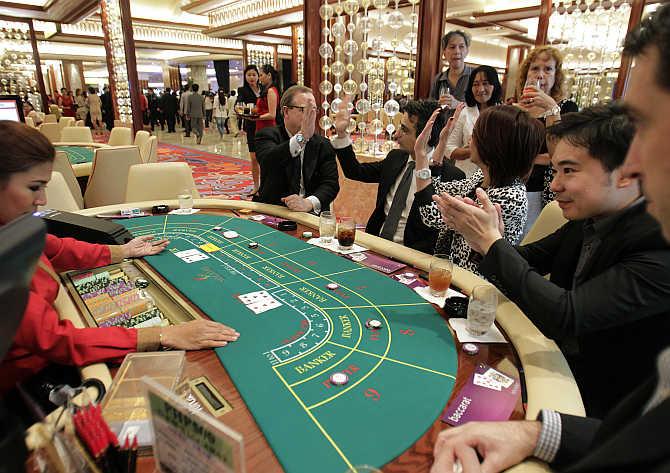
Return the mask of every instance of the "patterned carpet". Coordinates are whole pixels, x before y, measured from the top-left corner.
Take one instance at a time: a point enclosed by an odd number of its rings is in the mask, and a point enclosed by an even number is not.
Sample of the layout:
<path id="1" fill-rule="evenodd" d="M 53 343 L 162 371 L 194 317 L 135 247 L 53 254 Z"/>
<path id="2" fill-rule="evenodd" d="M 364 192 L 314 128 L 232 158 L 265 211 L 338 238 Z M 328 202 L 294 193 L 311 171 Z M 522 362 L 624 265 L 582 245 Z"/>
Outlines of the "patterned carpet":
<path id="1" fill-rule="evenodd" d="M 188 163 L 192 170 L 194 179 L 199 192 L 202 197 L 214 197 L 243 200 L 253 190 L 253 182 L 251 176 L 250 162 L 241 159 L 205 152 L 170 144 L 159 143 L 158 150 L 158 161 L 180 161 Z"/>

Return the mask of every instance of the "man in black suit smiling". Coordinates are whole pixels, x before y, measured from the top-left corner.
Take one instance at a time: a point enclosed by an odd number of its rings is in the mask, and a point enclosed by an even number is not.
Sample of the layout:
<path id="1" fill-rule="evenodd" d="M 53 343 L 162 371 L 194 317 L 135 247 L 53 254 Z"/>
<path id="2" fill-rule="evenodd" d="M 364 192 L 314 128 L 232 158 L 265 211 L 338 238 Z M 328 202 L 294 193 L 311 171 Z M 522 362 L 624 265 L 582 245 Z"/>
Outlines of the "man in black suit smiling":
<path id="1" fill-rule="evenodd" d="M 256 156 L 261 168 L 261 185 L 253 200 L 276 205 L 284 205 L 294 211 L 312 212 L 318 215 L 323 210 L 327 210 L 339 191 L 338 174 L 334 151 L 329 140 L 315 133 L 315 124 L 317 108 L 314 96 L 310 88 L 302 86 L 292 86 L 284 92 L 280 102 L 280 106 L 285 125 L 264 128 L 256 134 Z"/>

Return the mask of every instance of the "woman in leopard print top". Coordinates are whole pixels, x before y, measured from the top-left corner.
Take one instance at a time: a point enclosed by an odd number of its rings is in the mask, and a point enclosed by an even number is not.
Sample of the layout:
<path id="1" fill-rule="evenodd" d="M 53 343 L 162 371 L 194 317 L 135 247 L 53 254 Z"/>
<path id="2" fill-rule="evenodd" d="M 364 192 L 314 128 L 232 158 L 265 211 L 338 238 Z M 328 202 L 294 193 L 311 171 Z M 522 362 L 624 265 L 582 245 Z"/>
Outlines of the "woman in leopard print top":
<path id="1" fill-rule="evenodd" d="M 431 180 L 417 178 L 417 192 L 414 199 L 419 201 L 419 209 L 424 225 L 440 229 L 435 252 L 447 254 L 456 265 L 476 273 L 482 256 L 473 251 L 462 236 L 446 225 L 432 196 L 439 192 L 469 198 L 477 204 L 475 190 L 479 187 L 485 189 L 492 202 L 500 205 L 502 218 L 505 226 L 504 237 L 513 244 L 518 243 L 522 235 L 527 216 L 527 199 L 524 181 L 544 140 L 544 131 L 541 125 L 527 113 L 513 106 L 502 105 L 487 109 L 480 116 L 473 131 L 471 147 L 471 160 L 481 168 L 469 178 L 457 181 L 443 182 L 436 178 Z M 415 150 L 417 169 L 428 168 L 423 141 L 419 136 Z M 430 130 L 431 121 L 425 127 Z"/>

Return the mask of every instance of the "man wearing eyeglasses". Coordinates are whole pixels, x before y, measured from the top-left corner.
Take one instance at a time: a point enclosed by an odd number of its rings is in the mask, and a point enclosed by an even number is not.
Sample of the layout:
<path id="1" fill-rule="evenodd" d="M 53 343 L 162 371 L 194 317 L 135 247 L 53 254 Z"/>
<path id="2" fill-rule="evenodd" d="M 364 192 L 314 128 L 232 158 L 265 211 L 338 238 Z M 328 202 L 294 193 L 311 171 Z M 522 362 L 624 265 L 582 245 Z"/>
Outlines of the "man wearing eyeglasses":
<path id="1" fill-rule="evenodd" d="M 295 85 L 285 91 L 280 101 L 280 107 L 284 122 L 283 125 L 265 128 L 256 134 L 256 156 L 261 168 L 261 185 L 253 201 L 285 206 L 294 211 L 312 212 L 318 215 L 322 209 L 328 209 L 339 191 L 338 174 L 334 151 L 329 140 L 315 133 L 315 124 L 317 108 L 315 99 L 311 88 Z"/>

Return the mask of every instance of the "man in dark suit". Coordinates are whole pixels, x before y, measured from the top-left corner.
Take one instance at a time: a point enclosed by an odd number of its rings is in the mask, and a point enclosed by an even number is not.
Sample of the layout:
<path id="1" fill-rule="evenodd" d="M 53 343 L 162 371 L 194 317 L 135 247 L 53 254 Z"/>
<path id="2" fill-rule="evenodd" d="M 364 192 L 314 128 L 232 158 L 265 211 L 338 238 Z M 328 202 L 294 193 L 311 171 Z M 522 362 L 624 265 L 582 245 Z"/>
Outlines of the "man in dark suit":
<path id="1" fill-rule="evenodd" d="M 171 88 L 167 87 L 165 91 L 161 98 L 161 103 L 160 107 L 164 115 L 167 122 L 168 128 L 168 133 L 175 133 L 176 116 L 178 107 L 178 102 L 176 96 L 172 93 Z"/>
<path id="2" fill-rule="evenodd" d="M 315 124 L 317 108 L 314 96 L 310 88 L 302 86 L 293 86 L 285 91 L 280 101 L 284 124 L 263 129 L 256 134 L 256 155 L 261 171 L 261 185 L 253 201 L 285 206 L 294 211 L 312 212 L 318 215 L 323 210 L 327 210 L 339 191 L 338 174 L 334 152 L 329 140 L 315 133 Z"/>
<path id="3" fill-rule="evenodd" d="M 383 160 L 370 163 L 361 163 L 357 160 L 347 128 L 350 122 L 350 113 L 343 104 L 337 114 L 335 121 L 337 137 L 332 141 L 345 177 L 367 183 L 379 183 L 375 207 L 366 225 L 366 232 L 424 252 L 432 254 L 439 231 L 423 225 L 417 206 L 413 205 L 416 188 L 414 173 L 423 171 L 415 169 L 414 147 L 416 140 L 432 114 L 438 106 L 437 101 L 410 101 L 405 105 L 401 125 L 394 135 L 400 149 L 391 150 Z M 443 180 L 461 179 L 465 178 L 465 174 L 449 162 L 445 162 L 444 166 L 429 170 L 429 175 L 441 175 Z"/>
<path id="4" fill-rule="evenodd" d="M 442 432 L 436 442 L 433 472 L 451 472 L 455 461 L 460 461 L 464 471 L 501 471 L 532 455 L 550 462 L 553 468 L 570 473 L 603 471 L 614 472 L 670 472 L 670 445 L 666 434 L 670 420 L 670 348 L 666 348 L 657 358 L 655 368 L 645 381 L 610 412 L 603 421 L 560 414 L 550 410 L 543 410 L 538 421 L 483 423 L 472 423 Z M 621 173 L 623 179 L 641 179 L 648 202 L 648 212 L 661 223 L 664 238 L 670 239 L 670 162 L 667 158 L 667 138 L 670 133 L 670 124 L 666 118 L 670 111 L 670 84 L 665 73 L 670 66 L 670 6 L 658 8 L 654 15 L 628 36 L 624 51 L 637 57 L 625 101 L 637 123 L 636 135 Z M 460 221 L 459 212 L 482 223 L 489 221 L 496 213 L 485 202 L 481 210 L 473 211 L 467 203 L 446 197 L 443 202 L 447 221 Z M 630 345 L 639 334 L 631 334 L 629 342 L 613 349 L 627 352 L 628 357 L 637 358 L 637 353 Z M 611 298 L 628 289 L 614 282 L 607 289 Z M 621 366 L 617 382 L 631 374 Z M 576 212 L 575 204 L 570 203 L 562 209 Z M 630 307 L 629 317 L 636 318 L 635 307 Z M 494 231 L 487 223 L 487 233 L 492 235 Z M 631 267 L 630 272 L 637 273 L 639 268 Z"/>

